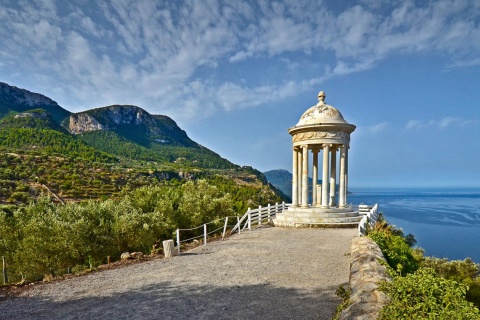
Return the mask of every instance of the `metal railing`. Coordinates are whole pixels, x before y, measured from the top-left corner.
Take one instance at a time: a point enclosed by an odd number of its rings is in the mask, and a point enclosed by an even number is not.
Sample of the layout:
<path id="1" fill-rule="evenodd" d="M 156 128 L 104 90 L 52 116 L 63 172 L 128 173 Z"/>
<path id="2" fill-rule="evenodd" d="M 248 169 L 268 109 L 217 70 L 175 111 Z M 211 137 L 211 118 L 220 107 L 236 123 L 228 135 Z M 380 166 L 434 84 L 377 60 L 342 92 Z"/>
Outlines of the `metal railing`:
<path id="1" fill-rule="evenodd" d="M 367 232 L 368 229 L 373 228 L 376 223 L 379 216 L 378 208 L 378 204 L 375 204 L 371 210 L 365 215 L 363 217 L 358 226 L 358 236 L 365 236 Z"/>

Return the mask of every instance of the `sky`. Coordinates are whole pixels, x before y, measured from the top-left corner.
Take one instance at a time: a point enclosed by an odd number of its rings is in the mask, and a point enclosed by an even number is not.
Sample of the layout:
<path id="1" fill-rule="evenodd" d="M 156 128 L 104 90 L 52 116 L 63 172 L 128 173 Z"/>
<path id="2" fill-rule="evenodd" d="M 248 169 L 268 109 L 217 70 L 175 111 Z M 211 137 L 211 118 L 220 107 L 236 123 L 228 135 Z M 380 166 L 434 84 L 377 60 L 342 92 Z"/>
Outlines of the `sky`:
<path id="1" fill-rule="evenodd" d="M 0 0 L 0 81 L 46 95 L 72 113 L 119 103 L 136 105 L 151 113 L 169 115 L 194 140 L 237 164 L 252 166 L 262 171 L 292 168 L 291 137 L 287 130 L 296 124 L 304 111 L 317 103 L 317 94 L 322 89 L 326 94 L 326 103 L 337 108 L 348 122 L 358 126 L 351 136 L 349 159 L 349 183 L 351 187 L 480 187 L 480 0 L 399 1 L 395 0 L 318 0 L 274 1 L 144 0 L 130 1 Z"/>

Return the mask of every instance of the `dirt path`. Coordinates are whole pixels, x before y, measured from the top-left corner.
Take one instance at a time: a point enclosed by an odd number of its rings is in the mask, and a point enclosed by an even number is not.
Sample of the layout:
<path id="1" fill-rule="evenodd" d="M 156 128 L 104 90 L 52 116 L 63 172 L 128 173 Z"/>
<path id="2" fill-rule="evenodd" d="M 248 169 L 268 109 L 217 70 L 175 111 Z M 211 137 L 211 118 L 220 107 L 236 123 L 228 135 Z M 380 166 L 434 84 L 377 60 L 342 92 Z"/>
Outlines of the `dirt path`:
<path id="1" fill-rule="evenodd" d="M 143 263 L 34 287 L 17 298 L 10 298 L 0 303 L 0 319 L 206 319 L 331 319 L 340 300 L 335 294 L 337 287 L 348 282 L 350 241 L 355 235 L 356 229 L 287 229 L 271 227 L 258 229 L 233 236 L 227 240 L 195 248 L 179 257 L 154 260 Z"/>

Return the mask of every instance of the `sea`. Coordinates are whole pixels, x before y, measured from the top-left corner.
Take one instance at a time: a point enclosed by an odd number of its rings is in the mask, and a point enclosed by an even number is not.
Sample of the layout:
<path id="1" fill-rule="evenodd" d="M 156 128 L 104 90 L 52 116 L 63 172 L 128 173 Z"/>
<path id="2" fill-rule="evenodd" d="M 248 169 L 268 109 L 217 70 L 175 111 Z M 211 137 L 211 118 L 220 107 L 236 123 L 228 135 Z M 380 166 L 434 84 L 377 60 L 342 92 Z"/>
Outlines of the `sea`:
<path id="1" fill-rule="evenodd" d="M 451 260 L 462 260 L 468 257 L 473 259 L 476 263 L 480 263 L 480 188 L 410 188 L 384 189 L 351 188 L 347 198 L 348 203 L 356 204 L 379 205 L 379 210 L 390 223 L 402 229 L 405 234 L 412 233 L 417 241 L 416 246 L 425 250 L 425 256 L 434 256 L 440 258 L 447 258 Z"/>

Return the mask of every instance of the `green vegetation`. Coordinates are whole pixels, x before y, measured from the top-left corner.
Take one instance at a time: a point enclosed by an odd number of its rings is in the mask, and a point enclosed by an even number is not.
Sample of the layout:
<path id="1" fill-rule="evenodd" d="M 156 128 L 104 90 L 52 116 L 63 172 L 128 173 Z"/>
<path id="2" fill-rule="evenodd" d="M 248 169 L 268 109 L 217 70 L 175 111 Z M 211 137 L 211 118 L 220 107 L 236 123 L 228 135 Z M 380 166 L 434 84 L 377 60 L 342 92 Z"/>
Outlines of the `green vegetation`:
<path id="1" fill-rule="evenodd" d="M 404 277 L 395 277 L 393 281 L 389 283 L 384 283 L 380 288 L 385 291 L 391 299 L 390 303 L 382 309 L 380 314 L 379 319 L 429 319 L 448 320 L 452 319 L 465 320 L 476 320 L 480 318 L 480 311 L 464 298 L 467 290 L 466 286 L 455 281 L 439 277 L 435 273 L 433 269 L 426 268 L 422 268 L 412 274 L 408 274 Z"/>
<path id="2" fill-rule="evenodd" d="M 422 249 L 413 249 L 412 247 L 416 242 L 412 235 L 404 235 L 402 230 L 388 224 L 381 216 L 374 228 L 368 232 L 368 236 L 372 238 L 380 247 L 387 261 L 390 272 L 393 278 L 392 282 L 382 283 L 380 287 L 389 297 L 390 301 L 381 311 L 379 319 L 480 319 L 480 312 L 478 308 L 480 304 L 480 267 L 470 259 L 462 261 L 451 261 L 429 257 L 424 257 Z"/>
<path id="3" fill-rule="evenodd" d="M 136 106 L 113 106 L 91 110 L 78 114 L 71 114 L 46 97 L 0 83 L 0 212 L 0 255 L 7 258 L 10 283 L 26 280 L 30 281 L 94 267 L 106 261 L 108 255 L 115 261 L 124 251 L 141 251 L 145 253 L 156 251 L 160 241 L 172 238 L 176 229 L 196 227 L 210 221 L 209 230 L 222 226 L 221 217 L 243 214 L 249 208 L 285 200 L 283 195 L 267 182 L 263 174 L 250 167 L 239 167 L 193 141 L 168 116 L 152 115 Z M 182 237 L 196 236 L 198 231 L 185 231 Z M 88 132 L 92 123 L 102 130 Z"/>
<path id="4" fill-rule="evenodd" d="M 36 154 L 48 155 L 67 156 L 73 159 L 81 159 L 89 161 L 104 162 L 112 162 L 118 159 L 106 153 L 97 150 L 72 137 L 72 136 L 50 129 L 20 128 L 0 128 L 0 146 L 5 150 L 12 150 L 12 152 L 22 152 L 34 150 Z"/>
<path id="5" fill-rule="evenodd" d="M 378 244 L 381 249 L 388 264 L 395 270 L 402 274 L 407 274 L 415 272 L 419 268 L 419 264 L 421 259 L 421 253 L 414 250 L 400 233 L 401 230 L 391 227 L 389 228 L 377 228 L 369 232 L 368 236 Z"/>
<path id="6" fill-rule="evenodd" d="M 117 200 L 89 201 L 78 203 L 71 202 L 64 205 L 57 205 L 48 197 L 40 197 L 37 202 L 21 207 L 8 206 L 0 207 L 0 255 L 7 257 L 10 282 L 39 280 L 48 275 L 63 275 L 70 269 L 76 271 L 94 267 L 105 262 L 108 255 L 117 260 L 121 253 L 127 251 L 140 251 L 149 254 L 162 240 L 174 238 L 176 228 L 188 228 L 195 227 L 207 222 L 216 221 L 208 227 L 214 230 L 222 225 L 224 217 L 235 215 L 232 196 L 206 181 L 202 180 L 183 182 L 176 180 L 155 185 L 141 187 L 133 190 L 125 189 Z M 184 237 L 196 236 L 195 231 L 182 233 Z"/>
<path id="7" fill-rule="evenodd" d="M 134 140 L 130 140 L 112 131 L 93 131 L 77 135 L 77 138 L 90 146 L 113 155 L 130 159 L 149 161 L 153 161 L 161 163 L 177 163 L 186 168 L 204 168 L 227 169 L 235 168 L 236 166 L 209 150 L 198 146 L 183 146 L 163 144 L 158 142 L 148 142 L 138 143 L 138 139 Z"/>

